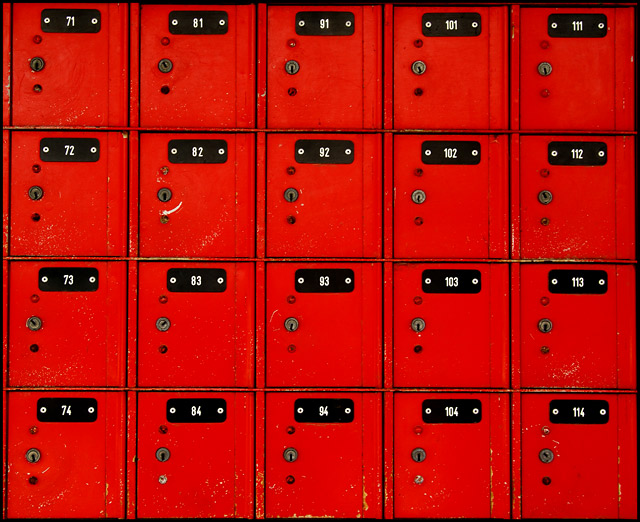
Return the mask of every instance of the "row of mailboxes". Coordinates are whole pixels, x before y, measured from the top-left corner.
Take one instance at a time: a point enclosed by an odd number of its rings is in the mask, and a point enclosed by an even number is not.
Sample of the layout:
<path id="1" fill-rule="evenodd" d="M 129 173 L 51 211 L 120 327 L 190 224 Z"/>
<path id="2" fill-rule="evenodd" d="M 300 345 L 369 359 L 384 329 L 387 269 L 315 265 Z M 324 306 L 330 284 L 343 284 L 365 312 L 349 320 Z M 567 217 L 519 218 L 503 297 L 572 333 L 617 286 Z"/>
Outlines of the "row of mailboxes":
<path id="1" fill-rule="evenodd" d="M 507 388 L 510 384 L 510 368 L 517 368 L 521 387 L 634 389 L 635 385 L 635 269 L 634 265 L 594 264 L 424 263 L 395 263 L 393 268 L 392 303 L 392 345 L 387 347 L 387 357 L 392 358 L 395 387 L 430 387 Z M 144 387 L 250 387 L 254 385 L 256 342 L 264 340 L 266 385 L 272 387 L 382 387 L 383 350 L 383 268 L 381 263 L 266 263 L 265 286 L 257 296 L 254 263 L 171 262 L 139 262 L 137 269 L 137 322 L 128 326 L 137 332 L 137 383 Z M 11 261 L 9 268 L 9 382 L 11 386 L 124 386 L 127 346 L 127 273 L 126 262 L 88 261 Z M 256 300 L 263 300 L 264 317 L 256 316 Z"/>
<path id="2" fill-rule="evenodd" d="M 395 135 L 393 142 L 393 171 L 383 172 L 383 137 L 373 134 L 268 134 L 266 143 L 266 175 L 265 216 L 256 216 L 256 146 L 254 134 L 142 134 L 139 140 L 139 194 L 129 196 L 139 198 L 139 254 L 146 257 L 254 257 L 257 222 L 266 221 L 265 244 L 267 257 L 355 257 L 378 258 L 382 255 L 384 177 L 393 179 L 393 222 L 394 257 L 405 259 L 540 259 L 633 259 L 635 255 L 634 138 L 623 136 L 522 136 L 511 140 L 512 162 L 509 166 L 509 138 L 505 135 Z M 119 132 L 12 132 L 9 254 L 20 256 L 122 256 L 126 254 L 128 222 L 127 135 Z"/>
<path id="3" fill-rule="evenodd" d="M 510 13 L 506 6 L 418 7 L 394 7 L 391 20 L 383 19 L 383 6 L 267 6 L 266 19 L 257 21 L 255 5 L 197 6 L 143 5 L 130 11 L 128 4 L 15 4 L 6 13 L 12 24 L 11 48 L 4 51 L 12 60 L 11 121 L 13 125 L 124 126 L 129 122 L 128 75 L 132 73 L 133 104 L 139 103 L 139 123 L 146 127 L 182 127 L 255 128 L 257 97 L 265 97 L 268 128 L 318 128 L 369 129 L 382 127 L 383 54 L 387 53 L 392 79 L 394 129 L 505 129 L 509 127 L 509 74 L 513 77 L 512 91 L 519 108 L 512 115 L 512 124 L 521 129 L 582 129 L 627 131 L 634 129 L 634 12 L 632 8 L 583 8 L 525 7 Z M 257 65 L 260 61 L 264 77 L 266 92 L 256 92 Z M 129 28 L 133 38 L 138 35 L 129 72 Z M 256 37 L 265 56 L 256 58 Z M 389 39 L 383 51 L 383 32 Z"/>
<path id="4" fill-rule="evenodd" d="M 381 393 L 318 392 L 314 393 L 269 392 L 257 408 L 254 394 L 243 392 L 141 392 L 129 395 L 130 407 L 135 400 L 137 423 L 128 426 L 129 458 L 125 465 L 125 392 L 47 392 L 8 392 L 8 517 L 124 517 L 125 468 L 128 476 L 128 502 L 140 517 L 253 517 L 256 507 L 264 508 L 265 517 L 315 516 L 381 518 L 383 511 L 383 484 L 388 490 L 395 517 L 442 517 L 509 518 L 512 512 L 511 499 L 518 497 L 524 518 L 635 518 L 637 513 L 636 486 L 636 399 L 634 395 L 555 393 L 479 393 L 395 392 L 383 419 L 383 402 Z M 256 506 L 255 489 L 264 490 L 264 506 Z M 383 472 L 383 437 L 387 448 L 387 473 Z M 392 430 L 382 428 L 392 422 Z"/>

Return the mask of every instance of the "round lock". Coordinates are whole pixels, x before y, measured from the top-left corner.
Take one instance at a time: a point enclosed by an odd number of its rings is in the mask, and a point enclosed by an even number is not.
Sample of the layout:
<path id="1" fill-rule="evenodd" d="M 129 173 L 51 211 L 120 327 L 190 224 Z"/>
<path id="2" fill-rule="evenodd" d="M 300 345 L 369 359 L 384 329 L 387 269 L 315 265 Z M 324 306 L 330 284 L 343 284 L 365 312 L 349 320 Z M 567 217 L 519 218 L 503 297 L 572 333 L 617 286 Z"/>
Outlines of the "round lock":
<path id="1" fill-rule="evenodd" d="M 289 202 L 294 202 L 298 199 L 299 195 L 298 191 L 294 188 L 287 188 L 284 193 L 284 199 Z"/>
<path id="2" fill-rule="evenodd" d="M 422 61 L 421 60 L 417 60 L 412 63 L 411 68 L 412 72 L 417 75 L 421 75 L 425 73 L 427 68 L 426 64 Z"/>
<path id="3" fill-rule="evenodd" d="M 540 332 L 544 333 L 548 333 L 552 330 L 553 326 L 552 322 L 548 319 L 541 319 L 538 324 L 538 328 Z"/>
<path id="4" fill-rule="evenodd" d="M 163 332 L 168 330 L 170 328 L 171 324 L 169 319 L 165 317 L 161 317 L 157 319 L 156 323 L 156 327 L 158 330 Z"/>
<path id="5" fill-rule="evenodd" d="M 412 201 L 417 204 L 421 204 L 425 202 L 426 198 L 426 193 L 422 190 L 418 189 L 413 192 L 411 196 Z"/>
<path id="6" fill-rule="evenodd" d="M 540 451 L 539 456 L 541 462 L 546 463 L 550 463 L 554 458 L 554 453 L 549 449 L 544 449 Z"/>
<path id="7" fill-rule="evenodd" d="M 170 456 L 170 452 L 167 448 L 161 447 L 156 452 L 156 457 L 158 461 L 163 462 L 169 460 Z"/>
<path id="8" fill-rule="evenodd" d="M 45 62 L 43 58 L 39 57 L 35 57 L 30 60 L 30 67 L 32 71 L 37 72 L 41 71 L 45 66 Z"/>
<path id="9" fill-rule="evenodd" d="M 27 321 L 26 324 L 30 331 L 37 331 L 41 329 L 42 325 L 42 321 L 39 317 L 35 316 L 31 316 Z"/>
<path id="10" fill-rule="evenodd" d="M 412 320 L 411 325 L 412 330 L 416 332 L 420 332 L 424 330 L 426 326 L 426 325 L 425 321 L 421 318 L 416 318 Z"/>
<path id="11" fill-rule="evenodd" d="M 43 198 L 44 192 L 42 188 L 38 186 L 33 186 L 29 189 L 28 194 L 30 199 L 34 201 L 37 201 Z"/>
<path id="12" fill-rule="evenodd" d="M 160 201 L 164 202 L 168 202 L 172 197 L 172 192 L 170 189 L 166 188 L 162 188 L 157 192 L 157 196 Z"/>
<path id="13" fill-rule="evenodd" d="M 411 456 L 413 461 L 416 462 L 423 462 L 426 458 L 426 453 L 424 449 L 420 448 L 416 448 L 412 451 Z"/>
<path id="14" fill-rule="evenodd" d="M 550 63 L 546 62 L 541 62 L 538 66 L 538 70 L 539 74 L 543 76 L 547 76 L 551 74 L 552 70 L 552 67 Z"/>
<path id="15" fill-rule="evenodd" d="M 286 448 L 283 453 L 283 457 L 285 461 L 289 462 L 293 462 L 297 460 L 298 456 L 298 453 L 296 449 L 292 448 Z"/>
<path id="16" fill-rule="evenodd" d="M 550 204 L 553 198 L 553 196 L 551 192 L 547 190 L 542 190 L 544 191 L 539 192 L 538 197 L 539 202 L 542 204 L 546 205 Z"/>
<path id="17" fill-rule="evenodd" d="M 172 70 L 173 66 L 173 65 L 172 61 L 166 58 L 162 58 L 158 63 L 158 69 L 163 73 L 168 73 Z"/>
<path id="18" fill-rule="evenodd" d="M 298 62 L 294 60 L 290 60 L 286 62 L 285 66 L 285 70 L 289 75 L 293 75 L 299 72 L 300 67 Z"/>
<path id="19" fill-rule="evenodd" d="M 287 330 L 292 332 L 297 330 L 299 326 L 297 319 L 290 317 L 285 320 L 284 325 L 286 329 Z"/>
<path id="20" fill-rule="evenodd" d="M 35 448 L 31 448 L 26 452 L 25 457 L 28 462 L 32 463 L 36 463 L 40 460 L 41 456 L 41 454 L 39 450 Z"/>

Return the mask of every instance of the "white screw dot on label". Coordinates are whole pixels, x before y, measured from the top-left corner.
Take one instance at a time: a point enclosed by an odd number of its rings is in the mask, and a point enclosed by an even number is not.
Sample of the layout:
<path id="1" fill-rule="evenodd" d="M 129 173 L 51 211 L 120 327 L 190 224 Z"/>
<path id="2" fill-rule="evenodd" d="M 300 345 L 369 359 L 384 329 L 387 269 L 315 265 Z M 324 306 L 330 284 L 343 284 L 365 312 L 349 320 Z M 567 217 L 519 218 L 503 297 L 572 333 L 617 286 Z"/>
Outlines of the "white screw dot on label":
<path id="1" fill-rule="evenodd" d="M 352 152 L 351 149 L 345 149 L 345 154 L 347 155 L 351 155 Z"/>
<path id="2" fill-rule="evenodd" d="M 471 411 L 473 411 L 473 414 L 479 414 L 479 409 L 477 408 L 475 408 Z"/>
<path id="3" fill-rule="evenodd" d="M 605 280 L 604 279 L 600 279 L 599 282 L 600 285 L 604 285 L 605 284 Z"/>
<path id="4" fill-rule="evenodd" d="M 425 411 L 426 414 L 431 414 L 432 410 L 430 408 L 426 408 Z"/>
<path id="5" fill-rule="evenodd" d="M 219 408 L 218 407 L 217 412 L 220 414 L 224 413 L 224 409 L 223 408 Z"/>
<path id="6" fill-rule="evenodd" d="M 91 283 L 95 283 L 96 279 L 94 276 L 92 276 L 89 278 L 89 282 Z"/>
<path id="7" fill-rule="evenodd" d="M 473 156 L 477 156 L 479 152 L 478 150 L 473 150 L 472 153 Z"/>
<path id="8" fill-rule="evenodd" d="M 177 279 L 175 277 L 171 277 L 170 279 L 170 283 L 176 283 Z"/>
<path id="9" fill-rule="evenodd" d="M 345 282 L 346 284 L 350 284 L 352 282 L 351 278 L 347 278 L 349 277 L 345 278 Z"/>
<path id="10" fill-rule="evenodd" d="M 48 282 L 48 278 L 47 276 L 43 276 L 41 279 L 42 282 L 44 283 Z"/>
<path id="11" fill-rule="evenodd" d="M 97 24 L 98 22 L 99 21 L 95 18 L 92 18 L 91 23 L 93 24 Z"/>
<path id="12" fill-rule="evenodd" d="M 555 157 L 558 155 L 558 152 L 554 150 L 554 151 L 551 152 L 551 155 Z"/>
<path id="13" fill-rule="evenodd" d="M 601 415 L 606 415 L 606 413 L 607 413 L 605 409 L 601 409 L 600 412 Z"/>
<path id="14" fill-rule="evenodd" d="M 346 21 L 345 23 L 346 27 L 351 27 L 352 24 L 351 21 Z"/>
<path id="15" fill-rule="evenodd" d="M 95 408 L 91 407 L 89 407 L 88 410 L 89 413 L 93 413 L 95 412 Z"/>
<path id="16" fill-rule="evenodd" d="M 41 407 L 40 410 L 41 413 L 46 413 L 47 410 L 46 407 Z"/>
<path id="17" fill-rule="evenodd" d="M 44 153 L 48 153 L 49 151 L 49 147 L 43 147 L 43 149 L 42 149 Z"/>
<path id="18" fill-rule="evenodd" d="M 425 26 L 429 28 L 432 25 L 431 22 L 427 21 L 425 24 Z"/>
<path id="19" fill-rule="evenodd" d="M 552 22 L 551 27 L 555 29 L 556 27 L 557 29 L 557 23 L 553 23 Z"/>
<path id="20" fill-rule="evenodd" d="M 345 408 L 345 410 L 344 410 L 346 414 L 350 414 L 351 413 L 351 409 L 349 408 Z"/>
<path id="21" fill-rule="evenodd" d="M 299 150 L 298 148 L 298 154 L 303 155 L 304 153 L 304 149 L 300 148 Z"/>
<path id="22" fill-rule="evenodd" d="M 176 148 L 172 148 L 171 150 L 171 154 L 175 154 L 174 155 L 178 153 L 176 152 L 178 152 Z"/>
<path id="23" fill-rule="evenodd" d="M 431 283 L 431 279 L 430 278 L 426 278 L 425 281 L 426 284 L 430 284 Z"/>
<path id="24" fill-rule="evenodd" d="M 224 278 L 221 277 L 217 279 L 218 284 L 222 284 L 224 282 Z"/>
<path id="25" fill-rule="evenodd" d="M 478 284 L 478 279 L 474 278 L 472 281 L 473 284 Z"/>
<path id="26" fill-rule="evenodd" d="M 302 27 L 306 24 L 305 23 L 303 20 L 300 20 L 298 23 L 299 26 Z"/>
<path id="27" fill-rule="evenodd" d="M 219 25 L 223 26 L 226 23 L 225 20 L 220 20 L 219 23 Z"/>
<path id="28" fill-rule="evenodd" d="M 431 150 L 427 149 L 426 149 L 424 153 L 426 156 L 430 156 L 431 154 Z"/>
<path id="29" fill-rule="evenodd" d="M 473 22 L 472 25 L 473 28 L 477 28 L 478 27 L 478 23 L 477 22 Z"/>
<path id="30" fill-rule="evenodd" d="M 171 22 L 173 26 L 178 25 L 178 20 L 176 19 L 173 19 Z"/>
<path id="31" fill-rule="evenodd" d="M 558 283 L 557 279 L 552 279 L 551 283 L 554 285 Z"/>
<path id="32" fill-rule="evenodd" d="M 599 151 L 598 154 L 600 157 L 604 157 L 605 153 L 604 151 Z"/>
<path id="33" fill-rule="evenodd" d="M 45 25 L 46 24 L 50 23 L 50 18 L 45 18 L 44 21 Z"/>
<path id="34" fill-rule="evenodd" d="M 301 278 L 297 278 L 299 279 L 297 280 L 299 284 L 305 283 L 304 282 L 304 278 L 300 277 Z"/>
<path id="35" fill-rule="evenodd" d="M 553 409 L 552 411 L 553 415 L 557 415 L 559 414 L 559 410 L 557 409 Z"/>
<path id="36" fill-rule="evenodd" d="M 297 412 L 301 414 L 301 412 L 302 414 L 304 410 L 303 408 L 299 408 L 298 407 Z"/>
<path id="37" fill-rule="evenodd" d="M 225 152 L 226 151 L 222 148 L 221 147 L 218 151 L 219 155 L 223 155 Z"/>
<path id="38" fill-rule="evenodd" d="M 170 408 L 170 413 L 172 413 L 172 414 L 176 412 L 176 409 L 174 408 Z"/>
<path id="39" fill-rule="evenodd" d="M 603 28 L 605 27 L 604 23 L 599 23 L 598 26 L 601 30 Z"/>
<path id="40" fill-rule="evenodd" d="M 90 149 L 91 153 L 95 153 L 97 152 L 97 148 L 95 147 L 93 147 Z"/>

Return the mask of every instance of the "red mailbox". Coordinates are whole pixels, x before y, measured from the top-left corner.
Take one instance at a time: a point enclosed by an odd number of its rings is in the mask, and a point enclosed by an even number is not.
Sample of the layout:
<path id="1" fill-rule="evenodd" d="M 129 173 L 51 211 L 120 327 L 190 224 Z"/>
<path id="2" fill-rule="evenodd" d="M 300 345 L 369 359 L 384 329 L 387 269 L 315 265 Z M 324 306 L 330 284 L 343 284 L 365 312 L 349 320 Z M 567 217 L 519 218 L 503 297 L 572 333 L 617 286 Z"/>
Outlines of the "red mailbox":
<path id="1" fill-rule="evenodd" d="M 504 129 L 508 127 L 508 7 L 431 7 L 398 7 L 394 9 L 394 129 Z"/>
<path id="2" fill-rule="evenodd" d="M 24 262 L 11 262 L 9 269 L 10 298 L 9 303 L 9 381 L 11 386 L 123 386 L 125 378 L 126 336 L 126 267 L 124 262 L 85 261 L 46 261 Z"/>
<path id="3" fill-rule="evenodd" d="M 568 264 L 523 264 L 519 269 L 519 287 L 514 288 L 512 301 L 520 310 L 513 315 L 514 324 L 519 323 L 519 347 L 521 362 L 521 383 L 522 387 L 611 388 L 630 389 L 636 387 L 636 332 L 635 267 L 630 265 Z"/>
<path id="4" fill-rule="evenodd" d="M 637 519 L 637 446 L 636 395 L 588 394 L 560 393 L 553 394 L 525 393 L 522 397 L 522 437 L 521 460 L 522 486 L 522 518 L 610 518 Z"/>
<path id="5" fill-rule="evenodd" d="M 520 226 L 515 228 L 520 234 L 520 249 L 515 252 L 522 258 L 572 259 L 576 258 L 631 259 L 635 257 L 635 139 L 630 136 L 567 137 L 563 136 L 524 136 L 520 142 L 519 179 L 520 192 L 519 197 Z"/>
<path id="6" fill-rule="evenodd" d="M 254 401 L 252 393 L 169 393 L 143 392 L 138 395 L 137 498 L 137 516 L 143 518 L 194 518 L 223 517 L 252 518 L 254 510 L 254 481 L 253 477 L 254 455 Z"/>
<path id="7" fill-rule="evenodd" d="M 121 256 L 125 254 L 127 221 L 127 141 L 123 133 L 110 132 L 14 132 L 11 137 L 10 254 L 18 256 Z"/>
<path id="8" fill-rule="evenodd" d="M 168 386 L 173 387 L 243 387 L 252 386 L 254 373 L 253 363 L 255 337 L 254 284 L 254 265 L 250 263 L 231 263 L 143 262 L 139 266 L 138 325 L 138 385 L 146 387 Z"/>
<path id="9" fill-rule="evenodd" d="M 555 129 L 570 130 L 582 129 L 617 131 L 629 131 L 634 129 L 635 110 L 634 51 L 634 8 L 525 8 L 520 10 L 520 82 L 518 86 L 520 129 L 535 130 Z"/>
<path id="10" fill-rule="evenodd" d="M 393 450 L 394 468 L 394 516 L 416 518 L 510 518 L 510 502 L 509 395 L 505 393 L 395 393 L 394 398 L 394 446 Z"/>
<path id="11" fill-rule="evenodd" d="M 357 129 L 380 128 L 382 124 L 382 18 L 381 6 L 269 6 L 267 28 L 267 124 L 269 128 L 328 128 Z"/>
<path id="12" fill-rule="evenodd" d="M 382 518 L 382 450 L 382 415 L 380 394 L 372 393 L 268 393 L 266 401 L 266 466 L 265 477 L 266 499 L 265 513 L 267 518 L 320 517 L 365 518 Z"/>
<path id="13" fill-rule="evenodd" d="M 507 264 L 431 264 L 396 264 L 394 268 L 394 385 L 398 387 L 509 387 L 509 269 Z"/>
<path id="14" fill-rule="evenodd" d="M 506 258 L 508 254 L 508 152 L 506 136 L 420 136 L 396 135 L 394 139 L 394 252 L 396 258 Z"/>
<path id="15" fill-rule="evenodd" d="M 125 456 L 125 398 L 122 392 L 11 392 L 7 393 L 8 417 L 8 433 L 6 518 L 124 518 L 125 511 L 124 478 Z"/>
<path id="16" fill-rule="evenodd" d="M 140 253 L 144 256 L 185 257 L 253 257 L 255 247 L 255 140 L 250 134 L 142 134 L 141 139 L 140 164 Z"/>
<path id="17" fill-rule="evenodd" d="M 268 263 L 267 268 L 267 303 L 266 382 L 268 386 L 296 386 L 379 387 L 382 383 L 382 264 L 292 263 Z"/>
<path id="18" fill-rule="evenodd" d="M 14 3 L 12 7 L 13 17 L 11 108 L 13 126 L 125 126 L 128 120 L 128 5 L 124 3 L 99 4 L 83 3 L 70 4 Z"/>
<path id="19" fill-rule="evenodd" d="M 382 158 L 380 137 L 375 135 L 329 134 L 272 134 L 267 137 L 266 251 L 269 257 L 378 257 L 381 253 L 382 231 Z"/>
<path id="20" fill-rule="evenodd" d="M 140 121 L 142 126 L 217 127 L 252 128 L 255 121 L 255 6 L 249 5 L 141 5 L 141 29 L 140 54 Z"/>

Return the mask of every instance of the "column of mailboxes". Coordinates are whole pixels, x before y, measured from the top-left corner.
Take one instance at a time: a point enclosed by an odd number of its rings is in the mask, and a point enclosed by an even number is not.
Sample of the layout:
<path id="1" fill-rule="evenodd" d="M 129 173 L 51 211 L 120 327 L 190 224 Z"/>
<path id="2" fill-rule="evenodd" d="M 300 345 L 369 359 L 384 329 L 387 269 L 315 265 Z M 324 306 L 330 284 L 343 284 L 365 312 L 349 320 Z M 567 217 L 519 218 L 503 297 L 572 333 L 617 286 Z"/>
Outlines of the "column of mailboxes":
<path id="1" fill-rule="evenodd" d="M 3 77 L 12 81 L 3 114 L 4 244 L 5 389 L 6 513 L 9 517 L 337 516 L 342 517 L 634 517 L 636 513 L 635 237 L 634 26 L 632 8 L 313 6 L 168 6 L 3 4 Z"/>

